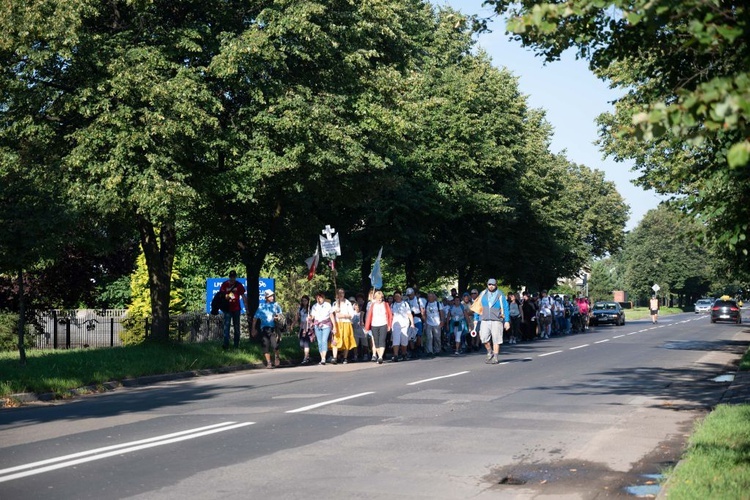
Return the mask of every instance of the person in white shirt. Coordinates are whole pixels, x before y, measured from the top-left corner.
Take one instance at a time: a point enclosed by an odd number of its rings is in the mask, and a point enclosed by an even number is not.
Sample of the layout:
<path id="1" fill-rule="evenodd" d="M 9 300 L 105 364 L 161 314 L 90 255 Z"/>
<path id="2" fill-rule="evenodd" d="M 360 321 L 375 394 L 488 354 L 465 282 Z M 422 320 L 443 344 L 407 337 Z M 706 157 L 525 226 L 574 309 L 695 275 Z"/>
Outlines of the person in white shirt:
<path id="1" fill-rule="evenodd" d="M 418 352 L 422 344 L 423 320 L 425 313 L 426 299 L 420 296 L 419 295 L 418 291 L 411 287 L 406 289 L 407 301 L 411 309 L 414 323 L 413 332 L 410 337 L 409 346 L 413 354 L 418 357 L 419 353 Z"/>
<path id="2" fill-rule="evenodd" d="M 390 362 L 397 362 L 399 359 L 399 350 L 401 359 L 405 361 L 407 347 L 409 340 L 409 329 L 414 327 L 414 318 L 412 314 L 410 306 L 402 300 L 402 295 L 400 291 L 394 291 L 394 301 L 391 307 L 393 317 L 392 324 L 392 342 L 393 356 Z"/>
<path id="3" fill-rule="evenodd" d="M 321 359 L 320 364 L 325 366 L 328 347 L 328 342 L 330 333 L 335 331 L 335 318 L 331 304 L 325 300 L 324 292 L 320 291 L 316 293 L 316 303 L 311 307 L 308 319 L 314 329 L 318 344 L 319 351 Z"/>
<path id="4" fill-rule="evenodd" d="M 437 298 L 436 294 L 429 292 L 425 309 L 425 323 L 423 333 L 423 345 L 428 356 L 433 356 L 441 352 L 442 341 L 441 332 L 444 321 L 443 308 Z"/>

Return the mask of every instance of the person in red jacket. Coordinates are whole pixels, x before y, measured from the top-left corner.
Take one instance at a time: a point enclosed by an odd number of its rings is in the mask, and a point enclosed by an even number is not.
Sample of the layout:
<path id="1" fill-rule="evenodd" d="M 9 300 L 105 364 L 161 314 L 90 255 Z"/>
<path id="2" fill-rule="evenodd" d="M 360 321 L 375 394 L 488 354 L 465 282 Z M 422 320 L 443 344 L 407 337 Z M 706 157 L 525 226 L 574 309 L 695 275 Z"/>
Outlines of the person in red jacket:
<path id="1" fill-rule="evenodd" d="M 386 339 L 388 331 L 392 328 L 393 317 L 391 309 L 387 302 L 384 301 L 384 296 L 382 290 L 374 291 L 373 300 L 368 306 L 365 324 L 365 330 L 372 332 L 378 358 L 377 363 L 382 364 L 386 346 Z"/>
<path id="2" fill-rule="evenodd" d="M 241 305 L 240 301 L 246 299 L 246 291 L 243 285 L 237 279 L 237 274 L 235 270 L 231 270 L 227 281 L 223 282 L 218 293 L 224 294 L 228 303 L 228 310 L 223 313 L 224 331 L 223 348 L 228 350 L 230 337 L 230 322 L 232 322 L 234 327 L 234 347 L 238 349 L 240 340 L 240 327 Z"/>

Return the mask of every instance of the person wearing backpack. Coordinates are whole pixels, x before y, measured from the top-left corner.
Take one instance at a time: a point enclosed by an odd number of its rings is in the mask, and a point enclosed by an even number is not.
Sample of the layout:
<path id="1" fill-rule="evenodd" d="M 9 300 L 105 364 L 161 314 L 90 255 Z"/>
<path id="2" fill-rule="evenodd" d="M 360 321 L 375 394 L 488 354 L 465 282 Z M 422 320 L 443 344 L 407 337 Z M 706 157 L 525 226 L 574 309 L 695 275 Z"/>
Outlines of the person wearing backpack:
<path id="1" fill-rule="evenodd" d="M 234 348 L 238 348 L 240 339 L 240 328 L 241 300 L 246 300 L 246 291 L 242 283 L 237 281 L 237 274 L 235 270 L 231 270 L 229 274 L 229 279 L 223 282 L 218 293 L 224 304 L 222 304 L 223 322 L 224 329 L 223 334 L 223 348 L 228 350 L 230 337 L 230 322 L 233 322 L 234 330 Z"/>
<path id="2" fill-rule="evenodd" d="M 275 292 L 267 288 L 264 293 L 265 301 L 260 304 L 254 315 L 254 320 L 252 324 L 251 336 L 254 338 L 258 335 L 258 323 L 262 337 L 263 349 L 264 356 L 266 360 L 266 367 L 270 369 L 274 367 L 280 366 L 279 336 L 276 330 L 277 322 L 282 321 L 283 312 L 279 304 L 275 302 Z M 272 365 L 270 349 L 274 351 L 275 361 Z"/>

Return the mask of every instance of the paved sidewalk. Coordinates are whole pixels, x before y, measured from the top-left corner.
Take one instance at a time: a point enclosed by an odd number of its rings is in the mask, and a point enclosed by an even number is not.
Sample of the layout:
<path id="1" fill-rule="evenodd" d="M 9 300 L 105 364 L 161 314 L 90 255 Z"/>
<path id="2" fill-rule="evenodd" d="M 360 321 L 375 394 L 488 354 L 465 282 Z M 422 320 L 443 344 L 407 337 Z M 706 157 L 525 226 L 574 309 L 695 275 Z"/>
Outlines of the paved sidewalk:
<path id="1" fill-rule="evenodd" d="M 737 371 L 735 374 L 735 378 L 723 395 L 720 403 L 725 404 L 737 404 L 750 403 L 750 371 Z"/>

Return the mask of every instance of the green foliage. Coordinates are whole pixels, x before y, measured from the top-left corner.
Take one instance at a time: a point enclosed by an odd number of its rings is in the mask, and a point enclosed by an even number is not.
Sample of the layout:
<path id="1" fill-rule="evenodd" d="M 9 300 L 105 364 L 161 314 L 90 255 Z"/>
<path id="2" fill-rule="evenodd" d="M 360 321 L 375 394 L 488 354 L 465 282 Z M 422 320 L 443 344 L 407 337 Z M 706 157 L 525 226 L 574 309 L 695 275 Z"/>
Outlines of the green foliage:
<path id="1" fill-rule="evenodd" d="M 734 268 L 746 274 L 748 269 L 748 199 L 750 191 L 750 171 L 747 167 L 750 156 L 750 76 L 748 72 L 750 28 L 746 3 L 735 0 L 716 2 L 697 0 L 663 3 L 640 0 L 626 3 L 594 0 L 551 2 L 540 0 L 519 3 L 506 0 L 489 0 L 498 13 L 508 16 L 508 28 L 516 39 L 533 48 L 549 61 L 558 59 L 565 50 L 574 48 L 578 57 L 588 60 L 593 72 L 625 93 L 615 104 L 615 112 L 600 116 L 601 143 L 606 153 L 618 159 L 632 159 L 641 175 L 637 184 L 664 194 L 673 194 L 683 209 L 706 224 L 707 241 L 726 253 Z"/>
<path id="2" fill-rule="evenodd" d="M 149 285 L 149 277 L 144 254 L 140 253 L 137 259 L 135 271 L 130 277 L 130 301 L 127 316 L 122 322 L 124 329 L 119 336 L 125 345 L 130 345 L 142 342 L 145 338 L 145 325 L 146 319 L 152 317 L 151 289 Z M 169 309 L 171 314 L 176 314 L 185 311 L 181 283 L 177 270 L 172 271 L 172 282 Z"/>
<path id="3" fill-rule="evenodd" d="M 0 351 L 18 351 L 18 314 L 4 312 L 0 312 Z M 33 329 L 26 325 L 26 334 L 24 337 L 24 344 L 27 349 L 34 346 Z"/>
<path id="4" fill-rule="evenodd" d="M 623 265 L 619 256 L 616 257 L 610 256 L 603 259 L 594 261 L 591 266 L 591 275 L 588 282 L 589 292 L 589 297 L 592 301 L 601 300 L 612 300 L 613 296 L 613 291 L 625 289 L 623 285 L 621 275 L 623 271 Z"/>
<path id="5" fill-rule="evenodd" d="M 122 276 L 101 287 L 98 296 L 99 303 L 106 309 L 111 308 L 124 309 L 131 301 L 131 276 Z"/>
<path id="6" fill-rule="evenodd" d="M 418 0 L 388 0 L 374 3 L 339 0 L 203 2 L 174 5 L 168 2 L 79 2 L 53 0 L 25 5 L 3 4 L 0 13 L 0 106 L 3 165 L 23 164 L 29 183 L 41 178 L 61 187 L 74 205 L 92 219 L 117 220 L 138 233 L 149 273 L 130 279 L 133 318 L 150 313 L 155 335 L 166 340 L 175 269 L 184 282 L 180 308 L 203 309 L 204 278 L 238 261 L 251 282 L 272 262 L 294 297 L 279 297 L 290 305 L 302 289 L 293 276 L 325 224 L 336 226 L 346 250 L 339 263 L 341 284 L 351 290 L 365 289 L 374 254 L 384 245 L 388 287 L 440 287 L 443 280 L 457 278 L 462 289 L 491 275 L 513 285 L 550 286 L 558 277 L 575 273 L 589 258 L 619 249 L 627 208 L 602 173 L 549 152 L 550 127 L 540 110 L 530 110 L 513 74 L 493 66 L 485 53 L 475 50 L 471 32 L 476 21 Z M 128 299 L 125 278 L 102 284 L 102 301 L 118 305 Z"/>
<path id="7" fill-rule="evenodd" d="M 750 488 L 750 404 L 730 405 L 723 404 L 718 406 L 701 422 L 696 426 L 695 433 L 691 436 L 689 446 L 678 467 L 669 474 L 667 494 L 669 498 L 682 499 L 709 498 L 744 498 Z"/>
<path id="8" fill-rule="evenodd" d="M 627 237 L 622 259 L 623 279 L 631 299 L 639 299 L 644 300 L 654 293 L 651 289 L 653 284 L 658 284 L 661 289 L 658 295 L 665 296 L 674 293 L 693 298 L 704 296 L 709 289 L 715 273 L 714 257 L 699 243 L 704 229 L 692 219 L 679 212 L 667 204 L 662 204 L 657 209 L 649 211 L 637 228 L 632 231 Z"/>

